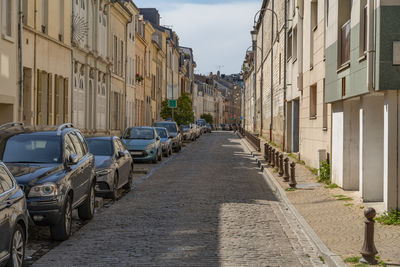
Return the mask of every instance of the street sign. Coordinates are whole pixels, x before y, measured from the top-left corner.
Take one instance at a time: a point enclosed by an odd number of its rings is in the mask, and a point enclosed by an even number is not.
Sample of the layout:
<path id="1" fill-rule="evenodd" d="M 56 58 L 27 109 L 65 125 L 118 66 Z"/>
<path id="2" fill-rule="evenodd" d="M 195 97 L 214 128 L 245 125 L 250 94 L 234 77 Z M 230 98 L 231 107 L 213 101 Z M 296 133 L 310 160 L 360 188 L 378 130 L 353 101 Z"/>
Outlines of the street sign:
<path id="1" fill-rule="evenodd" d="M 171 108 L 176 108 L 177 106 L 177 100 L 176 99 L 174 100 L 168 100 L 168 107 Z"/>

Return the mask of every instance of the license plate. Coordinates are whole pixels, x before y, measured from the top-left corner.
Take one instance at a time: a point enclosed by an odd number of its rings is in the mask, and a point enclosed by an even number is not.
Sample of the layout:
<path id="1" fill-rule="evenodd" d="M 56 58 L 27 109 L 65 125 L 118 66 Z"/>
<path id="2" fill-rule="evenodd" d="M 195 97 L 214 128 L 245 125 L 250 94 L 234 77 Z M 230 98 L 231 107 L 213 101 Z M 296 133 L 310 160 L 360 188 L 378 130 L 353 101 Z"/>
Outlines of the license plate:
<path id="1" fill-rule="evenodd" d="M 143 154 L 143 152 L 132 152 L 131 155 L 138 156 Z"/>

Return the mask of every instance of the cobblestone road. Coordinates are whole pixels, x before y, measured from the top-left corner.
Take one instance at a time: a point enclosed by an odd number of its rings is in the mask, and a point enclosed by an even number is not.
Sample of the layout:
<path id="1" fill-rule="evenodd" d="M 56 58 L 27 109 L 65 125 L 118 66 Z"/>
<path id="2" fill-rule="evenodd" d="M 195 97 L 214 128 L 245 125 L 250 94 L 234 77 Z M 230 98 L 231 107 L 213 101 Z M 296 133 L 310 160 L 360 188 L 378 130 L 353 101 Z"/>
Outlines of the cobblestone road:
<path id="1" fill-rule="evenodd" d="M 201 136 L 200 140 L 190 145 L 181 153 L 136 185 L 135 189 L 113 205 L 100 211 L 94 219 L 65 241 L 34 263 L 34 266 L 309 266 L 322 264 L 315 249 L 311 244 L 293 216 L 286 209 L 285 205 L 276 199 L 272 192 L 267 186 L 262 175 L 257 171 L 255 163 L 243 149 L 237 136 L 228 132 Z"/>

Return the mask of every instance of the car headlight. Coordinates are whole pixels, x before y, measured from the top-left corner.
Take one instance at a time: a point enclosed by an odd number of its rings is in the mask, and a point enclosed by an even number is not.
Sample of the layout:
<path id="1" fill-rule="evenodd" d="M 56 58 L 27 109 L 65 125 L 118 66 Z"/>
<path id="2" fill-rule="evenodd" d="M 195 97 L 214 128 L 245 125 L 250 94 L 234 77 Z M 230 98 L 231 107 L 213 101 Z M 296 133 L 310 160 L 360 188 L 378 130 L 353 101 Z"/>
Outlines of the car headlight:
<path id="1" fill-rule="evenodd" d="M 103 176 L 107 175 L 111 173 L 111 169 L 101 169 L 103 170 L 96 171 L 96 176 Z"/>
<path id="2" fill-rule="evenodd" d="M 33 186 L 30 191 L 28 197 L 35 197 L 52 196 L 56 196 L 58 193 L 58 187 L 56 184 L 52 183 L 45 183 L 45 184 Z"/>
<path id="3" fill-rule="evenodd" d="M 151 144 L 147 146 L 146 145 L 146 150 L 148 150 L 152 149 L 155 145 L 155 143 L 153 143 Z"/>

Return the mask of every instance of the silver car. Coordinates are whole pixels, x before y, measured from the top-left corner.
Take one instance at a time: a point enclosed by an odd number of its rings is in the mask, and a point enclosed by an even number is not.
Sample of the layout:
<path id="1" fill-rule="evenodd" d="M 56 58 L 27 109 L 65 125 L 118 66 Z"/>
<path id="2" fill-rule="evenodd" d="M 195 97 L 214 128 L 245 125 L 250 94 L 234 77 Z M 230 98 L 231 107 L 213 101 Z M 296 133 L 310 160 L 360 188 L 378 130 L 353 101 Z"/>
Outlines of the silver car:
<path id="1" fill-rule="evenodd" d="M 95 159 L 96 188 L 96 195 L 105 195 L 115 200 L 119 197 L 119 189 L 123 188 L 129 190 L 131 189 L 133 176 L 133 161 L 129 152 L 119 138 L 115 136 L 111 137 L 92 137 L 86 139 L 90 152 L 94 155 Z"/>

